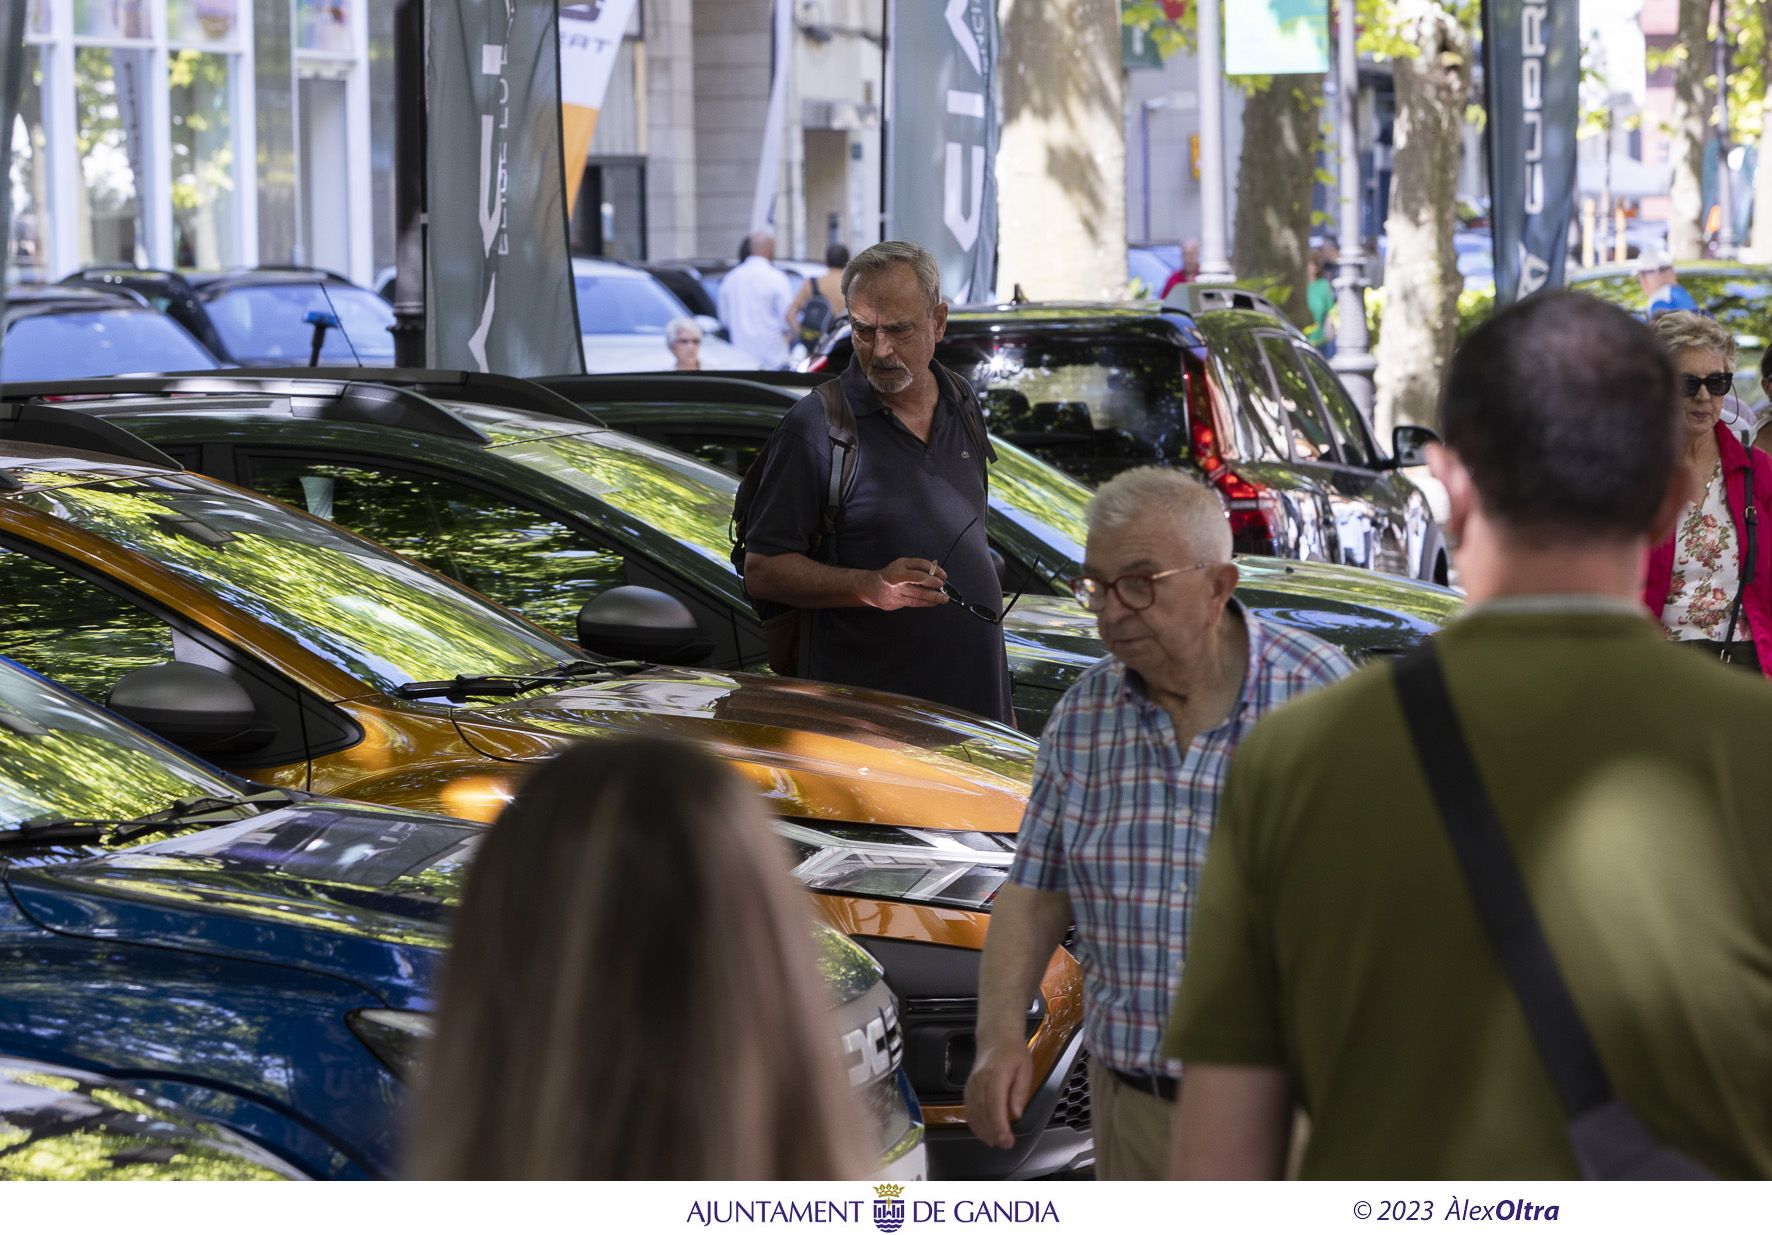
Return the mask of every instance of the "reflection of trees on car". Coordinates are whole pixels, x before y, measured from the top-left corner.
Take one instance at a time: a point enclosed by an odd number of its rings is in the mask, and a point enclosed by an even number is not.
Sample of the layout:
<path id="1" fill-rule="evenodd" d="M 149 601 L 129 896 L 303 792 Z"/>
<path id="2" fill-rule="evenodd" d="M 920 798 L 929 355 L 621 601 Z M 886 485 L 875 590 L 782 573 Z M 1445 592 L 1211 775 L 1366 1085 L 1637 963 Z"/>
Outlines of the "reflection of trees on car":
<path id="1" fill-rule="evenodd" d="M 511 620 L 447 582 L 414 569 L 398 557 L 268 505 L 238 502 L 196 477 L 168 476 L 145 481 L 118 481 L 27 495 L 22 501 L 142 554 L 385 691 L 410 681 L 474 674 L 526 673 L 571 654 L 573 649 Z M 178 509 L 181 497 L 217 502 L 201 519 Z"/>

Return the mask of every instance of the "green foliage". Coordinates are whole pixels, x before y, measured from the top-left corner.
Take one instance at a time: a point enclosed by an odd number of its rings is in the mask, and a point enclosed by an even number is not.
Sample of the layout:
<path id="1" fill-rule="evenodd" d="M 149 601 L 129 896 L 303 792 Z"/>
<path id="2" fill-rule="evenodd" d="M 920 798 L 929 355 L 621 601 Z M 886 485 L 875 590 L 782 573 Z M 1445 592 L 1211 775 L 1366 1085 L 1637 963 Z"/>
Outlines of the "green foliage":
<path id="1" fill-rule="evenodd" d="M 1418 52 L 1403 28 L 1403 16 L 1399 11 L 1395 0 L 1357 0 L 1356 11 L 1360 27 L 1357 45 L 1360 53 L 1378 60 L 1412 59 Z M 1438 0 L 1439 7 L 1450 13 L 1468 30 L 1475 32 L 1480 24 L 1481 0 Z"/>
<path id="2" fill-rule="evenodd" d="M 1142 31 L 1156 46 L 1162 57 L 1167 58 L 1183 48 L 1192 49 L 1197 41 L 1195 10 L 1190 4 L 1180 21 L 1170 20 L 1159 0 L 1121 0 L 1121 21 L 1123 28 Z"/>
<path id="3" fill-rule="evenodd" d="M 1494 288 L 1461 291 L 1458 298 L 1458 319 L 1456 339 L 1460 344 L 1494 312 Z M 1376 349 L 1384 315 L 1385 293 L 1382 287 L 1365 289 L 1365 302 L 1372 347 Z"/>

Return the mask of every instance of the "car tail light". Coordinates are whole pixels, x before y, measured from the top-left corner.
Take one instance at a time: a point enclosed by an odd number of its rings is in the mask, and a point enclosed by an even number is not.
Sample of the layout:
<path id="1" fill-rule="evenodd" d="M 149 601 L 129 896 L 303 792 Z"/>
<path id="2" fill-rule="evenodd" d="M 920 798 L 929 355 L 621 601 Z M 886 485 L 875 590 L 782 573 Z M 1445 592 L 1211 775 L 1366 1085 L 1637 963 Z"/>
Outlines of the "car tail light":
<path id="1" fill-rule="evenodd" d="M 1282 543 L 1284 506 L 1274 489 L 1244 478 L 1231 469 L 1224 456 L 1214 403 L 1204 366 L 1196 356 L 1185 356 L 1184 390 L 1192 450 L 1196 464 L 1217 491 L 1225 507 L 1233 535 L 1233 547 L 1236 552 L 1263 555 L 1276 555 Z"/>
<path id="2" fill-rule="evenodd" d="M 810 372 L 821 372 L 825 370 L 829 361 L 829 356 L 824 354 L 814 356 L 808 361 L 805 371 Z"/>

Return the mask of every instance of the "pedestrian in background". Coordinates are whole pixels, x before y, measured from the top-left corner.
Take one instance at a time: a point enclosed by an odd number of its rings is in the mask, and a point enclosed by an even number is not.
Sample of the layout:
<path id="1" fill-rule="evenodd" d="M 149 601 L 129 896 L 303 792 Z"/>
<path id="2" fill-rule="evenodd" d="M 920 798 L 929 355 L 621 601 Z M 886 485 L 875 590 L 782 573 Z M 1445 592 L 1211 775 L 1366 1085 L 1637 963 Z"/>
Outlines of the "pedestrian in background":
<path id="1" fill-rule="evenodd" d="M 817 344 L 832 322 L 846 314 L 846 301 L 841 288 L 843 270 L 851 259 L 848 247 L 832 242 L 825 253 L 826 273 L 809 278 L 803 283 L 789 309 L 788 323 L 798 342 L 810 348 Z"/>
<path id="2" fill-rule="evenodd" d="M 1307 340 L 1325 357 L 1332 357 L 1335 352 L 1336 323 L 1335 319 L 1336 301 L 1335 292 L 1328 273 L 1329 261 L 1323 248 L 1315 247 L 1310 252 L 1307 263 L 1307 309 L 1312 320 L 1310 326 L 1305 332 Z"/>
<path id="3" fill-rule="evenodd" d="M 1772 668 L 1772 458 L 1743 445 L 1720 419 L 1723 402 L 1733 388 L 1736 345 L 1733 333 L 1710 317 L 1690 312 L 1671 312 L 1655 317 L 1651 329 L 1673 362 L 1681 393 L 1683 462 L 1693 499 L 1681 511 L 1673 529 L 1649 555 L 1643 598 L 1671 640 L 1762 674 Z"/>
<path id="4" fill-rule="evenodd" d="M 578 745 L 534 772 L 486 835 L 471 865 L 444 974 L 434 1042 L 420 1074 L 411 1131 L 414 1174 L 425 1179 L 847 1179 L 867 1170 L 862 1117 L 843 1078 L 813 946 L 809 908 L 787 871 L 789 858 L 756 794 L 727 766 L 683 745 L 655 738 L 625 738 Z"/>
<path id="5" fill-rule="evenodd" d="M 1645 317 L 1652 320 L 1661 313 L 1680 311 L 1696 311 L 1699 307 L 1691 295 L 1679 282 L 1671 254 L 1664 248 L 1645 249 L 1639 256 L 1636 266 L 1636 272 L 1640 287 L 1647 300 Z"/>
<path id="6" fill-rule="evenodd" d="M 789 364 L 789 327 L 786 313 L 795 293 L 791 278 L 773 265 L 776 244 L 772 234 L 761 231 L 750 234 L 748 255 L 720 281 L 718 292 L 719 318 L 729 330 L 730 341 L 765 369 L 784 370 Z"/>
<path id="7" fill-rule="evenodd" d="M 1002 628 L 1002 590 L 986 534 L 989 442 L 971 385 L 933 361 L 947 319 L 934 258 L 915 244 L 889 240 L 853 257 L 842 278 L 854 341 L 854 357 L 840 378 L 796 403 L 773 434 L 754 467 L 756 503 L 740 518 L 746 591 L 753 600 L 789 607 L 804 617 L 797 673 L 811 679 L 903 693 L 1013 723 L 1009 678 Z M 832 417 L 846 411 L 854 431 L 852 476 L 834 490 Z M 830 534 L 823 525 L 831 492 L 841 495 Z"/>
<path id="8" fill-rule="evenodd" d="M 1353 667 L 1338 649 L 1306 633 L 1265 623 L 1236 603 L 1231 531 L 1219 499 L 1210 489 L 1175 469 L 1148 467 L 1125 472 L 1104 484 L 1089 504 L 1085 573 L 1076 583 L 1077 598 L 1092 612 L 1111 655 L 1086 671 L 1061 699 L 1041 739 L 1035 781 L 1009 881 L 997 895 L 982 963 L 976 1061 L 966 1085 L 966 1118 L 977 1136 L 1000 1149 L 1014 1144 L 1010 1126 L 1024 1111 L 1033 1085 L 1025 1017 L 1051 956 L 1073 921 L 1085 982 L 1084 1024 L 1098 1178 L 1161 1179 L 1167 1161 L 1177 1069 L 1161 1052 L 1162 1033 L 1187 945 L 1196 880 L 1215 819 L 1224 772 L 1241 737 L 1262 715 L 1300 693 L 1342 677 Z"/>
<path id="9" fill-rule="evenodd" d="M 1500 896 L 1508 879 L 1472 880 L 1454 842 L 1491 800 L 1503 861 L 1486 864 L 1525 878 L 1512 918 L 1540 923 L 1553 961 L 1533 975 L 1559 974 L 1600 1061 L 1570 1093 L 1581 1099 L 1618 1095 L 1654 1135 L 1720 1174 L 1765 1178 L 1772 1173 L 1772 931 L 1765 890 L 1772 885 L 1772 759 L 1772 690 L 1667 644 L 1640 605 L 1641 562 L 1684 505 L 1677 374 L 1648 328 L 1619 309 L 1581 294 L 1542 292 L 1494 316 L 1455 353 L 1442 393 L 1443 447 L 1430 447 L 1430 468 L 1448 491 L 1448 529 L 1471 608 L 1431 641 L 1432 657 L 1376 666 L 1287 707 L 1257 726 L 1237 753 L 1202 880 L 1192 942 L 1166 1047 L 1184 1062 L 1173 1173 L 1190 1178 L 1279 1177 L 1298 1104 L 1310 1118 L 1302 1174 L 1334 1179 L 1535 1179 L 1577 1174 L 1570 1121 L 1601 1108 L 1564 1100 L 1474 899 Z M 1418 745 L 1475 766 L 1458 829 L 1442 817 Z M 1436 726 L 1405 719 L 1424 669 L 1443 675 L 1446 706 Z"/>
<path id="10" fill-rule="evenodd" d="M 674 317 L 665 326 L 665 340 L 675 362 L 674 369 L 678 371 L 695 371 L 701 369 L 700 352 L 703 336 L 701 328 L 693 319 L 685 317 Z"/>
<path id="11" fill-rule="evenodd" d="M 1159 294 L 1159 299 L 1166 297 L 1171 290 L 1180 285 L 1198 281 L 1200 272 L 1200 245 L 1198 240 L 1190 239 L 1183 243 L 1180 250 L 1181 264 L 1168 278 Z"/>

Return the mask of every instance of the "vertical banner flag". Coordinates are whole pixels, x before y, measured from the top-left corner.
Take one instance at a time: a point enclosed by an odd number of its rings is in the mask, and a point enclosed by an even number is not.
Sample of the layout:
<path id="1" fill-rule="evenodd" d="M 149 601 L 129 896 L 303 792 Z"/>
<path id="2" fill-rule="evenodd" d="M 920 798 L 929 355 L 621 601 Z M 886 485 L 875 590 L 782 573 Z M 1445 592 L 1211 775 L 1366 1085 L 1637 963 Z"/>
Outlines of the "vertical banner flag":
<path id="1" fill-rule="evenodd" d="M 957 303 L 994 296 L 998 211 L 994 169 L 1000 126 L 997 72 L 999 45 L 996 0 L 899 0 L 891 5 L 888 156 L 889 236 L 918 243 L 938 258 L 945 297 Z"/>
<path id="2" fill-rule="evenodd" d="M 0 0 L 0 61 L 0 134 L 6 139 L 0 146 L 0 167 L 4 167 L 5 175 L 0 177 L 0 186 L 8 186 L 7 191 L 0 192 L 0 288 L 6 284 L 7 238 L 12 237 L 12 168 L 13 134 L 23 86 L 24 60 L 24 38 L 27 0 Z"/>
<path id="3" fill-rule="evenodd" d="M 1228 76 L 1319 75 L 1329 72 L 1329 0 L 1237 0 L 1236 4 L 1225 3 L 1223 11 L 1224 43 L 1224 71 Z"/>
<path id="4" fill-rule="evenodd" d="M 591 0 L 587 3 L 561 4 L 559 19 L 560 77 L 565 178 L 565 197 L 568 213 L 573 211 L 597 121 L 624 35 L 636 0 Z"/>
<path id="5" fill-rule="evenodd" d="M 1577 0 L 1483 0 L 1488 155 L 1491 187 L 1496 303 L 1501 306 L 1563 282 L 1577 174 L 1577 138 L 1580 55 Z"/>
<path id="6" fill-rule="evenodd" d="M 474 0 L 434 0 L 426 5 L 426 185 L 428 220 L 426 255 L 426 362 L 430 367 L 495 372 L 527 377 L 583 371 L 583 365 L 571 273 L 562 169 L 557 7 L 553 0 L 508 0 L 493 5 Z"/>

